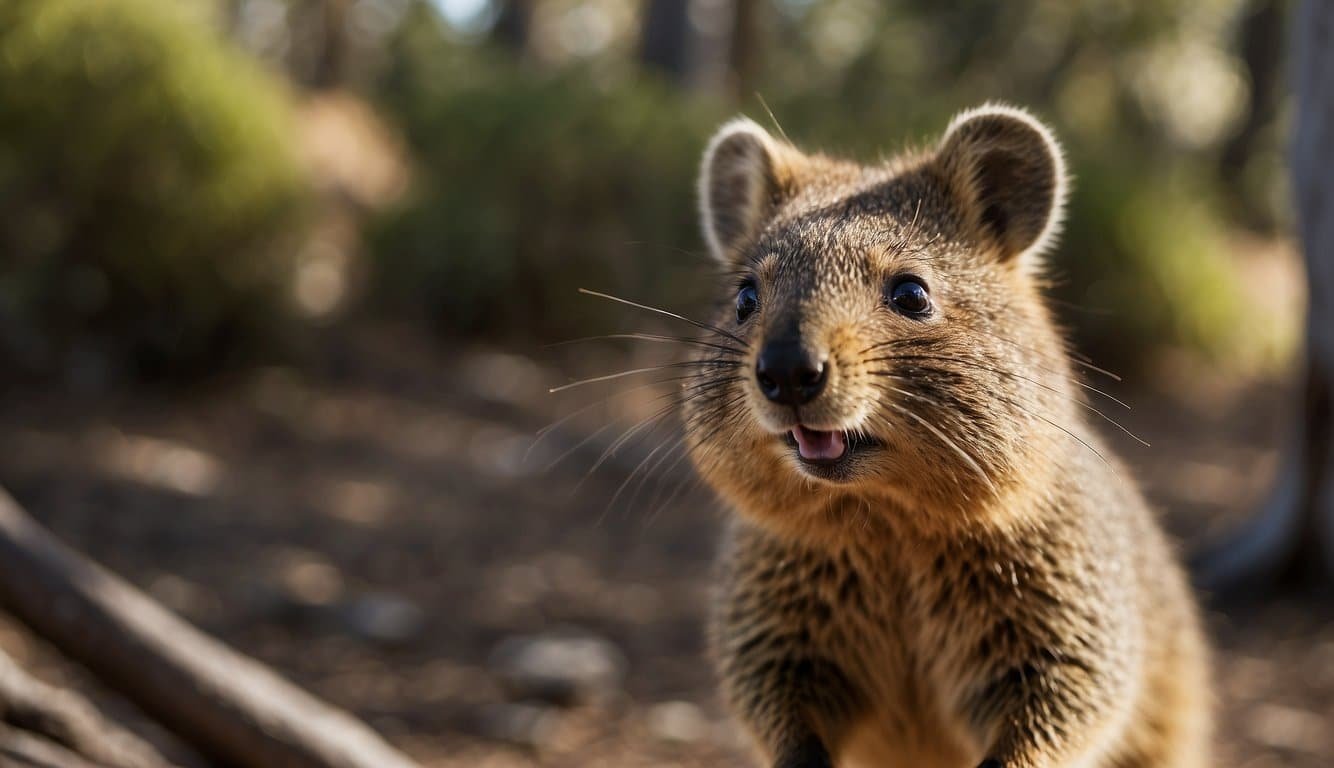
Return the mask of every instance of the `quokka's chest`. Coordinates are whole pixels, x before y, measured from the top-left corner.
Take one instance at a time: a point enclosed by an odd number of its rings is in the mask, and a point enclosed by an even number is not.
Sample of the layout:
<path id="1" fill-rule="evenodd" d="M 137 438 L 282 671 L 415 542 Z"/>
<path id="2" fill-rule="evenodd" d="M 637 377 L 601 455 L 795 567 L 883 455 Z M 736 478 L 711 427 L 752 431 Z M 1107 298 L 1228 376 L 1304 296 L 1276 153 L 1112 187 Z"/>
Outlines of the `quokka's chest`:
<path id="1" fill-rule="evenodd" d="M 722 596 L 717 627 L 725 679 L 744 700 L 748 674 L 783 664 L 782 659 L 815 659 L 821 674 L 810 682 L 817 691 L 826 685 L 838 688 L 856 714 L 843 746 L 849 757 L 839 765 L 880 765 L 878 755 L 915 755 L 914 765 L 957 765 L 980 749 L 980 735 L 971 714 L 977 693 L 1006 663 L 996 658 L 1027 644 L 1025 606 L 1050 605 L 1050 597 L 1024 595 L 1034 577 L 1029 569 L 986 558 L 965 559 L 922 549 L 915 553 L 847 551 L 828 554 L 754 547 L 734 570 Z"/>

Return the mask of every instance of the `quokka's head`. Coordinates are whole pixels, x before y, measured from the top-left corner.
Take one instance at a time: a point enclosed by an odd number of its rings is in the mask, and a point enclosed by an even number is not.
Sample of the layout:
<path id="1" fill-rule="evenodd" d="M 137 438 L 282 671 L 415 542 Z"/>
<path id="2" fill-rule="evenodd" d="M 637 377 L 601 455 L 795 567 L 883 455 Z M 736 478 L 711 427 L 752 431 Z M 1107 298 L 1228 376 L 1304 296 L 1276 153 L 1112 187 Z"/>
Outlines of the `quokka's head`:
<path id="1" fill-rule="evenodd" d="M 1066 356 L 1041 295 L 1041 258 L 1058 233 L 1068 184 L 1060 148 L 1048 129 L 1021 109 L 988 106 L 958 114 L 934 148 L 866 166 L 801 151 L 744 118 L 728 123 L 712 139 L 703 158 L 699 187 L 703 231 L 713 256 L 724 265 L 711 332 L 682 393 L 689 446 L 696 469 L 740 511 L 770 522 L 802 524 L 873 497 L 891 499 L 899 509 L 946 516 L 980 506 L 1022 484 L 1025 475 L 1073 450 L 1053 433 L 1077 421 Z"/>

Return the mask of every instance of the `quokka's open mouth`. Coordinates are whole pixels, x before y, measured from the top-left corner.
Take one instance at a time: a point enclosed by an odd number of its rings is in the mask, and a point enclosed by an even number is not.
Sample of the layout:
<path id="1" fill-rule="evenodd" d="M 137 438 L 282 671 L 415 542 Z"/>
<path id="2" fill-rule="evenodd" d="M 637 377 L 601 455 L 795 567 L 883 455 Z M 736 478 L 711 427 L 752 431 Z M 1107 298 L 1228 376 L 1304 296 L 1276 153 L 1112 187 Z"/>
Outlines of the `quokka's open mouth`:
<path id="1" fill-rule="evenodd" d="M 804 470 L 815 476 L 831 480 L 840 479 L 856 456 L 867 450 L 880 447 L 881 443 L 873 438 L 860 436 L 839 430 L 814 430 L 798 424 L 784 435 L 786 443 L 795 449 L 798 459 Z"/>
<path id="2" fill-rule="evenodd" d="M 847 452 L 848 447 L 845 435 L 842 431 L 823 431 L 809 429 L 797 424 L 788 434 L 798 448 L 799 457 L 803 460 L 820 463 L 838 462 Z"/>

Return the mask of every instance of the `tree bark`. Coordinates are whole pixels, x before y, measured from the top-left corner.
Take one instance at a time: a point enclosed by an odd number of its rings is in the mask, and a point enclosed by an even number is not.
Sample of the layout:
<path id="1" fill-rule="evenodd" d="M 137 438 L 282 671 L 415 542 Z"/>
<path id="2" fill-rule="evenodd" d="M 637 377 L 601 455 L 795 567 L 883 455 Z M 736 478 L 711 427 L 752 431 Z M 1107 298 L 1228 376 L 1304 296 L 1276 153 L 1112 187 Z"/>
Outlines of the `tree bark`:
<path id="1" fill-rule="evenodd" d="M 1295 51 L 1293 69 L 1297 103 L 1296 129 L 1290 153 L 1300 239 L 1304 248 L 1308 285 L 1304 386 L 1300 412 L 1275 492 L 1266 508 L 1249 524 L 1193 560 L 1197 582 L 1213 591 L 1254 590 L 1276 582 L 1327 585 L 1334 582 L 1334 311 L 1334 4 L 1323 0 L 1305 0 L 1294 18 Z"/>
<path id="2" fill-rule="evenodd" d="M 1243 122 L 1223 146 L 1220 159 L 1220 170 L 1225 184 L 1234 185 L 1240 183 L 1246 163 L 1255 151 L 1262 129 L 1274 119 L 1280 106 L 1283 91 L 1282 72 L 1283 67 L 1285 4 L 1277 0 L 1259 0 L 1252 3 L 1241 24 L 1240 46 L 1241 58 L 1250 83 L 1250 104 Z"/>
<path id="3" fill-rule="evenodd" d="M 697 91 L 718 94 L 737 100 L 749 96 L 758 74 L 763 7 L 757 0 L 648 0 L 641 27 L 639 58 L 643 68 L 664 75 L 679 86 Z"/>
<path id="4" fill-rule="evenodd" d="M 643 19 L 639 44 L 639 56 L 641 64 L 646 69 L 660 73 L 680 85 L 686 85 L 690 72 L 690 43 L 689 0 L 649 0 Z"/>
<path id="5" fill-rule="evenodd" d="M 492 32 L 493 39 L 522 59 L 527 54 L 531 33 L 533 6 L 533 0 L 503 0 L 500 12 Z"/>
<path id="6" fill-rule="evenodd" d="M 343 85 L 346 79 L 347 62 L 350 45 L 348 25 L 349 0 L 323 0 L 320 4 L 318 42 L 312 74 L 312 86 L 317 89 L 329 90 Z"/>
<path id="7" fill-rule="evenodd" d="M 363 723 L 296 688 L 259 663 L 237 653 L 180 620 L 132 586 L 60 543 L 27 515 L 7 494 L 0 490 L 0 604 L 69 657 L 75 659 L 209 759 L 228 765 L 270 768 L 415 768 L 413 762 L 390 746 Z"/>
<path id="8" fill-rule="evenodd" d="M 1334 581 L 1334 452 L 1330 448 L 1334 435 L 1334 4 L 1320 0 L 1305 0 L 1298 13 L 1295 69 L 1298 111 L 1292 158 L 1299 228 L 1308 275 L 1307 372 L 1305 411 L 1301 424 L 1301 454 L 1297 461 L 1303 472 L 1302 494 L 1298 504 L 1299 532 L 1293 565 L 1303 573 Z"/>
<path id="9" fill-rule="evenodd" d="M 733 19 L 729 45 L 728 78 L 733 97 L 738 101 L 748 98 L 756 83 L 760 69 L 762 19 L 761 14 L 761 4 L 756 0 L 734 0 Z"/>

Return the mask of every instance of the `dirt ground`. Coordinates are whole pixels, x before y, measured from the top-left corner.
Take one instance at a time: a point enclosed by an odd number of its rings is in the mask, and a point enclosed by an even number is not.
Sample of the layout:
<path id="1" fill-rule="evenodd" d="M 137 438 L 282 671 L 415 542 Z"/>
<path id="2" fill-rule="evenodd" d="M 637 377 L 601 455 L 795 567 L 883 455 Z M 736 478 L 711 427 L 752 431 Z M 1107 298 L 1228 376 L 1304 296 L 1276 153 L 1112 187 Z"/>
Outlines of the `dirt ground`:
<path id="1" fill-rule="evenodd" d="M 608 504 L 637 464 L 672 433 L 648 431 L 590 472 L 609 440 L 655 409 L 652 388 L 609 399 L 626 381 L 550 397 L 545 390 L 575 374 L 618 369 L 625 361 L 584 359 L 571 370 L 492 350 L 444 348 L 397 333 L 368 335 L 305 371 L 270 368 L 214 384 L 207 391 L 82 395 L 22 392 L 0 398 L 0 484 L 61 538 L 127 578 L 199 626 L 364 719 L 428 766 L 740 766 L 744 749 L 719 707 L 703 652 L 702 624 L 719 510 L 670 453 L 643 485 L 634 479 Z M 1260 503 L 1276 467 L 1288 391 L 1273 383 L 1243 383 L 1167 362 L 1144 385 L 1108 384 L 1135 407 L 1121 420 L 1153 446 L 1113 440 L 1185 544 L 1197 544 Z M 1306 595 L 1210 609 L 1220 703 L 1219 766 L 1334 766 L 1334 599 Z M 628 663 L 623 685 L 592 703 L 565 709 L 513 706 L 489 658 L 504 638 L 572 627 L 610 640 Z M 0 623 L 0 646 L 44 678 L 78 686 L 109 711 L 142 727 L 132 710 L 13 623 Z M 591 402 L 589 407 L 529 449 L 539 428 Z M 613 417 L 622 427 L 597 433 Z"/>

